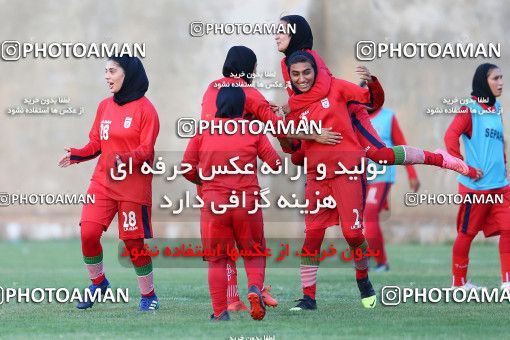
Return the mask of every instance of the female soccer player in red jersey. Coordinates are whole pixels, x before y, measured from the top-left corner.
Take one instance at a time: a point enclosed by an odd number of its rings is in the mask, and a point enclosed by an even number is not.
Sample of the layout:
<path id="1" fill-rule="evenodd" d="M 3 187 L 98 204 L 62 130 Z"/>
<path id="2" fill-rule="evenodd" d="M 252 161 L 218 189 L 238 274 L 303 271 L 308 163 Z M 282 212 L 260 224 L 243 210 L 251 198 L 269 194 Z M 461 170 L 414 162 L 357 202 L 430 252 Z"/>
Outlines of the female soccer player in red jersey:
<path id="1" fill-rule="evenodd" d="M 145 175 L 140 172 L 141 165 L 145 162 L 152 164 L 154 157 L 154 145 L 159 132 L 159 121 L 157 112 L 151 102 L 144 96 L 149 84 L 144 68 L 140 60 L 135 57 L 111 57 L 106 64 L 106 81 L 113 96 L 103 100 L 99 105 L 94 122 L 89 134 L 89 142 L 82 148 L 66 148 L 67 153 L 59 162 L 59 166 L 64 167 L 99 157 L 89 185 L 88 194 L 95 195 L 95 203 L 84 205 L 80 221 L 83 258 L 92 283 L 89 288 L 92 293 L 99 289 L 103 292 L 110 286 L 103 269 L 103 254 L 100 240 L 102 233 L 106 231 L 114 217 L 118 216 L 119 238 L 124 241 L 126 247 L 131 254 L 143 251 L 145 238 L 152 238 L 151 214 L 152 192 L 152 175 Z M 159 301 L 154 291 L 152 263 L 150 256 L 130 257 L 135 268 L 141 295 L 139 311 L 153 311 L 159 307 Z M 127 175 L 123 180 L 115 180 L 122 168 L 132 167 L 132 173 Z M 81 309 L 91 308 L 94 302 L 87 299 L 76 306 Z"/>
<path id="2" fill-rule="evenodd" d="M 449 168 L 467 175 L 474 173 L 462 161 L 443 152 L 433 153 L 405 145 L 388 148 L 383 144 L 372 126 L 364 105 L 352 103 L 365 103 L 369 101 L 369 91 L 349 82 L 333 78 L 325 97 L 310 95 L 315 82 L 318 68 L 312 55 L 304 51 L 297 51 L 286 60 L 295 96 L 289 98 L 289 107 L 295 109 L 289 115 L 294 119 L 302 119 L 319 121 L 341 133 L 343 138 L 341 143 L 329 146 L 307 141 L 302 142 L 302 151 L 308 162 L 305 196 L 313 204 L 308 208 L 312 211 L 317 207 L 313 205 L 318 200 L 331 194 L 337 203 L 336 209 L 321 208 L 316 215 L 305 214 L 306 235 L 303 248 L 313 252 L 319 250 L 327 227 L 337 224 L 340 217 L 343 235 L 349 245 L 354 251 L 360 247 L 364 252 L 368 246 L 363 233 L 363 215 L 366 185 L 364 176 L 352 179 L 345 175 L 338 175 L 334 173 L 340 161 L 348 169 L 352 169 L 362 161 L 362 157 L 367 156 L 375 161 L 385 161 L 389 164 L 426 164 Z M 302 258 L 306 261 L 301 266 L 302 285 L 304 296 L 293 310 L 316 309 L 315 293 L 318 262 L 310 259 Z M 372 308 L 375 304 L 375 293 L 368 278 L 367 267 L 367 258 L 355 262 L 356 276 L 363 304 L 367 308 Z M 317 180 L 317 167 L 320 163 L 326 166 L 325 179 Z M 297 104 L 292 102 L 295 97 L 302 97 Z M 355 127 L 364 138 L 359 140 Z M 367 129 L 359 122 L 366 121 Z"/>
<path id="3" fill-rule="evenodd" d="M 461 107 L 446 132 L 444 139 L 448 152 L 457 157 L 461 158 L 459 138 L 463 139 L 466 163 L 481 170 L 482 178 L 474 179 L 463 176 L 458 176 L 459 192 L 467 199 L 460 205 L 457 218 L 457 229 L 458 233 L 453 246 L 452 265 L 453 287 L 459 287 L 467 290 L 480 288 L 467 280 L 470 246 L 475 236 L 481 231 L 488 237 L 499 235 L 499 250 L 501 265 L 502 289 L 510 290 L 510 189 L 507 177 L 505 147 L 503 132 L 502 109 L 497 97 L 501 96 L 503 88 L 503 77 L 501 69 L 494 64 L 484 63 L 477 68 L 473 77 L 471 97 L 469 102 L 465 106 Z M 496 200 L 498 195 L 502 196 L 503 203 Z M 479 202 L 482 197 L 487 202 Z"/>

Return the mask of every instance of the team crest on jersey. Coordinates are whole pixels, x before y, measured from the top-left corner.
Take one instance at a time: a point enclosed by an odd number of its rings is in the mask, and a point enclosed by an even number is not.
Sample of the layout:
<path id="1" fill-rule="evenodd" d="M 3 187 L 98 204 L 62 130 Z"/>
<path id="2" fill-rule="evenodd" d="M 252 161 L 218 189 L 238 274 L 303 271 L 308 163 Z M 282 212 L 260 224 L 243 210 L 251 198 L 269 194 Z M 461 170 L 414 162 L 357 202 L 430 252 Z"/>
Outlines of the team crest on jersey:
<path id="1" fill-rule="evenodd" d="M 330 106 L 330 104 L 328 98 L 323 98 L 325 99 L 321 100 L 322 107 L 325 108 L 329 108 Z"/>
<path id="2" fill-rule="evenodd" d="M 124 128 L 126 128 L 126 129 L 130 127 L 131 126 L 132 118 L 133 117 L 126 117 L 124 123 Z"/>

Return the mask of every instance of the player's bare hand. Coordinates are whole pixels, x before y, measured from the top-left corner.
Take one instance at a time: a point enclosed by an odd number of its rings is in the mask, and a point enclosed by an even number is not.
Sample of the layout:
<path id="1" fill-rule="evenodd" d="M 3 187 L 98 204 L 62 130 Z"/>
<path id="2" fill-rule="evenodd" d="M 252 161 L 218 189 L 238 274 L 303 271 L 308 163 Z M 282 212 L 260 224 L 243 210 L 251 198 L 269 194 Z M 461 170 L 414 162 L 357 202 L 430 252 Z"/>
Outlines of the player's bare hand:
<path id="1" fill-rule="evenodd" d="M 414 178 L 409 180 L 409 185 L 411 190 L 416 193 L 418 191 L 420 187 L 420 183 L 418 179 L 414 179 Z"/>
<path id="2" fill-rule="evenodd" d="M 370 72 L 367 67 L 360 65 L 358 65 L 355 70 L 355 71 L 358 75 L 362 81 L 364 81 L 368 83 L 372 83 L 373 81 L 372 76 Z"/>
<path id="3" fill-rule="evenodd" d="M 289 108 L 288 104 L 283 104 L 285 105 L 280 106 L 280 108 L 285 115 L 289 113 L 290 113 L 290 106 Z"/>
<path id="4" fill-rule="evenodd" d="M 319 143 L 324 144 L 334 145 L 340 143 L 343 138 L 341 134 L 337 132 L 331 131 L 332 128 L 326 128 L 322 129 L 320 134 L 316 135 L 314 140 Z"/>
<path id="5" fill-rule="evenodd" d="M 70 148 L 66 147 L 68 148 L 65 148 L 66 154 L 62 157 L 58 163 L 58 166 L 63 168 L 67 167 L 72 164 L 71 163 L 70 156 L 71 158 Z"/>

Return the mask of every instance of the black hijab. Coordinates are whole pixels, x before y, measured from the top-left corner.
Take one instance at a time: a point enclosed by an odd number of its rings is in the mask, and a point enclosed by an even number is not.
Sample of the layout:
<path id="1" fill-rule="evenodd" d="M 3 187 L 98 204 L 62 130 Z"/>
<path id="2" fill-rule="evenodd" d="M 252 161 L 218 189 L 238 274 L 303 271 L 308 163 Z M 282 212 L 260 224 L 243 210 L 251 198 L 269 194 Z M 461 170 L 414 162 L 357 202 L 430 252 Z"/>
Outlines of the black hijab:
<path id="1" fill-rule="evenodd" d="M 221 118 L 228 118 L 232 119 L 242 117 L 244 111 L 245 101 L 245 93 L 241 87 L 222 87 L 219 91 L 216 99 L 216 103 L 217 111 L 214 117 Z"/>
<path id="2" fill-rule="evenodd" d="M 124 71 L 125 77 L 121 88 L 118 92 L 114 94 L 114 101 L 120 106 L 143 97 L 148 89 L 149 83 L 147 76 L 141 61 L 138 57 L 119 56 L 121 57 L 114 56 L 109 59 L 117 62 Z"/>
<path id="3" fill-rule="evenodd" d="M 253 74 L 257 60 L 255 53 L 251 49 L 244 46 L 234 46 L 229 49 L 224 63 L 222 72 L 225 77 L 230 77 L 231 74 L 238 75 L 244 73 L 243 79 L 250 85 L 252 78 L 247 78 L 248 74 Z"/>
<path id="4" fill-rule="evenodd" d="M 488 83 L 488 74 L 491 69 L 498 68 L 495 64 L 485 63 L 478 66 L 475 72 L 472 83 L 472 90 L 471 95 L 475 96 L 478 98 L 489 98 L 488 106 L 494 106 L 496 99 L 491 90 Z"/>
<path id="5" fill-rule="evenodd" d="M 314 70 L 314 84 L 317 77 L 318 70 L 317 67 L 315 59 L 311 54 L 305 51 L 299 50 L 289 55 L 291 56 L 287 57 L 285 61 L 287 66 L 287 70 L 290 76 L 290 66 L 293 64 L 301 62 L 309 62 Z M 300 94 L 302 93 L 291 81 L 291 85 L 293 90 L 295 94 Z"/>
<path id="6" fill-rule="evenodd" d="M 288 57 L 295 52 L 299 50 L 308 49 L 312 49 L 313 45 L 313 37 L 311 28 L 305 18 L 299 15 L 289 15 L 281 18 L 280 20 L 284 21 L 290 24 L 295 26 L 295 34 L 291 34 L 291 38 L 289 44 L 287 48 L 284 52 L 285 56 Z"/>

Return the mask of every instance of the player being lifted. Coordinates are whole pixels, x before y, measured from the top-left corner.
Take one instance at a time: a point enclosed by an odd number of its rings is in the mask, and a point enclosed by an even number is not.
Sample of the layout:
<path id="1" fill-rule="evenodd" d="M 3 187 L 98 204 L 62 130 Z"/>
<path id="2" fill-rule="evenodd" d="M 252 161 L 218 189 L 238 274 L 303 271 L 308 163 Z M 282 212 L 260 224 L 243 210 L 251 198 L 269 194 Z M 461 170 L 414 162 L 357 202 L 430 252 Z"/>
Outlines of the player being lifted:
<path id="1" fill-rule="evenodd" d="M 84 204 L 80 221 L 83 258 L 92 283 L 89 288 L 92 293 L 99 289 L 104 293 L 109 286 L 103 267 L 103 253 L 100 240 L 102 233 L 106 231 L 114 217 L 118 216 L 119 238 L 124 241 L 126 248 L 132 253 L 136 249 L 139 254 L 144 247 L 144 238 L 152 238 L 151 207 L 152 175 L 143 175 L 140 170 L 142 162 L 149 162 L 151 166 L 154 158 L 154 145 L 159 132 L 159 121 L 157 112 L 151 102 L 144 96 L 149 84 L 144 68 L 140 60 L 135 57 L 113 57 L 106 62 L 105 77 L 110 90 L 113 96 L 105 99 L 99 104 L 94 122 L 89 134 L 89 142 L 82 148 L 66 148 L 67 153 L 59 162 L 59 166 L 64 167 L 99 157 L 87 193 L 95 195 L 95 204 Z M 159 301 L 154 291 L 152 263 L 149 256 L 131 257 L 137 275 L 141 296 L 139 307 L 140 311 L 151 311 L 159 308 Z M 114 180 L 118 167 L 130 164 L 134 172 L 123 180 Z M 87 299 L 76 306 L 81 309 L 92 308 L 93 302 Z"/>
<path id="2" fill-rule="evenodd" d="M 501 265 L 502 289 L 510 289 L 510 188 L 508 184 L 506 166 L 506 158 L 504 147 L 502 112 L 501 104 L 496 98 L 501 96 L 503 88 L 503 77 L 501 69 L 493 64 L 486 63 L 479 66 L 475 72 L 472 83 L 471 102 L 465 106 L 461 107 L 446 132 L 444 139 L 448 152 L 457 157 L 461 158 L 459 137 L 462 137 L 465 150 L 465 159 L 467 164 L 480 170 L 480 178 L 458 177 L 459 187 L 459 193 L 464 196 L 480 196 L 491 197 L 497 202 L 494 197 L 499 194 L 503 196 L 503 203 L 487 204 L 466 202 L 460 205 L 457 218 L 457 236 L 453 245 L 452 260 L 452 266 L 453 286 L 462 288 L 467 290 L 480 288 L 467 280 L 470 247 L 474 237 L 482 230 L 485 237 L 500 235 L 499 244 L 499 250 Z"/>
<path id="3" fill-rule="evenodd" d="M 243 170 L 249 165 L 257 171 L 257 156 L 274 169 L 278 168 L 281 160 L 265 135 L 242 134 L 239 128 L 237 134 L 229 135 L 206 132 L 191 138 L 183 158 L 183 163 L 191 164 L 193 170 L 186 173 L 185 177 L 192 182 L 201 186 L 201 193 L 204 206 L 201 210 L 201 235 L 203 248 L 207 250 L 220 249 L 219 253 L 203 257 L 208 263 L 208 280 L 213 309 L 211 320 L 217 321 L 230 319 L 228 311 L 227 294 L 228 289 L 227 270 L 228 259 L 227 249 L 237 247 L 241 253 L 256 251 L 257 246 L 261 252 L 265 252 L 265 243 L 262 210 L 250 214 L 259 198 L 260 187 L 256 173 L 251 175 L 231 174 L 214 174 L 211 170 L 219 167 L 231 171 L 236 170 L 229 161 L 235 157 L 240 157 L 235 163 Z M 243 256 L 248 282 L 248 299 L 250 303 L 250 313 L 253 319 L 260 320 L 265 317 L 267 296 L 264 297 L 262 291 L 264 287 L 266 256 Z M 216 110 L 215 120 L 220 123 L 230 119 L 240 124 L 244 121 L 243 114 L 245 112 L 247 96 L 241 87 L 222 87 L 217 93 L 215 102 Z M 232 194 L 241 201 L 244 194 L 246 201 L 241 207 L 231 208 L 219 214 L 214 207 L 230 202 Z M 211 176 L 214 175 L 212 179 L 202 180 Z"/>

